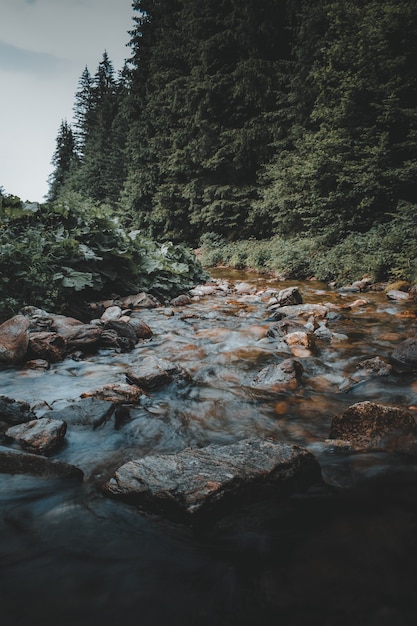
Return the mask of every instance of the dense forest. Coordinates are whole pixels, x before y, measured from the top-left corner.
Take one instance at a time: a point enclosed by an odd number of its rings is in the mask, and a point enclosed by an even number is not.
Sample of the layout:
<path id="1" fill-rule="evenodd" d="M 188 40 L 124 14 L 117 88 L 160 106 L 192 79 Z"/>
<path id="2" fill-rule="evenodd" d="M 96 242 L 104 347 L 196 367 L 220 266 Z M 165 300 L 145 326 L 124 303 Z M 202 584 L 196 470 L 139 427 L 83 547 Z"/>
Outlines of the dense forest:
<path id="1" fill-rule="evenodd" d="M 322 235 L 330 246 L 352 233 L 362 233 L 387 222 L 417 203 L 417 4 L 412 0 L 197 0 L 135 0 L 130 43 L 131 55 L 117 76 L 106 52 L 93 75 L 85 67 L 75 95 L 73 124 L 63 121 L 58 133 L 48 198 L 53 201 L 72 191 L 116 209 L 125 225 L 132 225 L 155 237 L 195 245 L 203 234 L 214 233 L 230 241 L 252 237 L 260 239 L 276 235 Z"/>
<path id="2" fill-rule="evenodd" d="M 26 205 L 0 188 L 0 318 L 27 304 L 65 308 L 77 296 L 90 297 L 116 290 L 152 289 L 162 297 L 171 297 L 205 275 L 188 247 L 200 247 L 204 266 L 222 264 L 273 272 L 283 277 L 346 281 L 368 276 L 374 281 L 417 280 L 417 2 L 411 0 L 133 0 L 132 29 L 127 35 L 129 54 L 123 68 L 117 73 L 106 51 L 93 74 L 86 66 L 81 74 L 74 98 L 73 121 L 62 120 L 57 136 L 47 199 L 44 205 Z"/>

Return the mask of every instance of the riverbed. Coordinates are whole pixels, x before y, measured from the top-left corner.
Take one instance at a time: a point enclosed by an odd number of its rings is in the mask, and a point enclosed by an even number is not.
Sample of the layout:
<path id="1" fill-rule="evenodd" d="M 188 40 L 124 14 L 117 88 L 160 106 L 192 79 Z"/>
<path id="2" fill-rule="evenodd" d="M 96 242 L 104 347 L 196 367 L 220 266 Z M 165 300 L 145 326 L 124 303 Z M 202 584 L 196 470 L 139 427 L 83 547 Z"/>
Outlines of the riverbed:
<path id="1" fill-rule="evenodd" d="M 40 412 L 59 407 L 106 384 L 124 382 L 127 370 L 149 355 L 175 362 L 189 373 L 193 383 L 177 383 L 146 395 L 128 413 L 113 417 L 94 429 L 68 428 L 65 446 L 52 457 L 81 467 L 85 477 L 82 485 L 25 476 L 1 476 L 0 552 L 2 579 L 0 584 L 1 622 L 4 626 L 55 624 L 62 626 L 126 624 L 199 626 L 339 624 L 361 626 L 414 623 L 417 606 L 417 458 L 412 449 L 394 453 L 378 452 L 346 455 L 333 452 L 326 443 L 332 417 L 352 404 L 365 400 L 402 407 L 415 414 L 417 403 L 417 374 L 392 371 L 388 376 L 361 376 L 360 363 L 376 356 L 388 363 L 397 343 L 416 334 L 416 314 L 409 302 L 389 300 L 383 291 L 339 292 L 318 282 L 281 282 L 254 274 L 219 270 L 212 274 L 225 287 L 220 293 L 204 296 L 183 307 L 166 306 L 142 311 L 141 319 L 153 329 L 153 337 L 127 354 L 104 350 L 76 361 L 69 358 L 46 371 L 10 368 L 1 371 L 2 395 L 29 401 Z M 140 512 L 131 506 L 104 498 L 100 487 L 121 463 L 153 452 L 168 453 L 212 443 L 227 444 L 254 434 L 306 446 L 320 460 L 325 484 L 278 502 L 261 501 L 224 516 L 206 528 L 192 528 Z M 252 382 L 264 367 L 289 356 L 267 331 L 274 324 L 268 304 L 272 291 L 298 285 L 305 303 L 333 305 L 335 312 L 331 325 L 334 341 L 318 341 L 314 354 L 300 357 L 304 376 L 296 389 L 275 392 L 257 388 Z M 249 288 L 235 289 L 244 282 Z"/>

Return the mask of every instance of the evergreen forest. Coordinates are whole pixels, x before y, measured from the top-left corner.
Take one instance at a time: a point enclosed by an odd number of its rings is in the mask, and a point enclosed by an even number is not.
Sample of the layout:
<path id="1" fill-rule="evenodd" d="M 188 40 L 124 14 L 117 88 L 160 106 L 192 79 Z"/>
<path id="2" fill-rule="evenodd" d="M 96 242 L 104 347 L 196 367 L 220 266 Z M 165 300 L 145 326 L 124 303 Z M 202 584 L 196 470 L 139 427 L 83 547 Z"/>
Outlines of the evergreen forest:
<path id="1" fill-rule="evenodd" d="M 112 205 L 124 223 L 135 226 L 153 237 L 196 245 L 203 234 L 212 233 L 231 241 L 252 238 L 261 239 L 277 235 L 323 235 L 325 243 L 334 245 L 352 233 L 364 233 L 374 226 L 385 224 L 417 202 L 417 4 L 412 0 L 137 0 L 133 1 L 133 27 L 129 34 L 131 55 L 117 77 L 106 51 L 94 75 L 84 68 L 75 96 L 73 125 L 63 122 L 58 134 L 50 183 L 50 201 L 73 190 L 90 199 Z"/>
<path id="2" fill-rule="evenodd" d="M 127 34 L 127 58 L 123 68 L 116 72 L 106 51 L 94 72 L 84 67 L 74 96 L 73 121 L 62 120 L 58 133 L 41 229 L 52 219 L 59 231 L 57 215 L 71 211 L 81 231 L 101 213 L 121 231 L 138 233 L 147 240 L 202 248 L 205 265 L 226 264 L 275 271 L 286 277 L 350 280 L 369 274 L 373 280 L 417 280 L 417 7 L 415 0 L 133 0 L 131 29 Z M 63 279 L 68 287 L 75 275 L 78 288 L 95 284 L 88 271 L 66 261 Z M 0 198 L 9 226 L 1 231 L 10 245 L 14 237 L 9 207 L 15 201 L 1 193 Z M 19 224 L 34 224 L 26 215 Z"/>

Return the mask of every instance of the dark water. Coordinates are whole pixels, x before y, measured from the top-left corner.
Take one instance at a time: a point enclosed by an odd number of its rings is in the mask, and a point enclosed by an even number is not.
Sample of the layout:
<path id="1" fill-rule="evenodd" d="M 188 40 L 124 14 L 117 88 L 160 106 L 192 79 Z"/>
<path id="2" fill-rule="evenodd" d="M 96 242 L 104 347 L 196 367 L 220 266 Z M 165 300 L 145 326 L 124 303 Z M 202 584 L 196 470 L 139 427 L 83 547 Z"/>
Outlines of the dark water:
<path id="1" fill-rule="evenodd" d="M 393 372 L 388 377 L 358 378 L 357 364 L 375 355 L 387 361 L 398 341 L 416 335 L 415 315 L 408 304 L 389 302 L 383 293 L 359 294 L 368 301 L 360 307 L 344 308 L 341 317 L 330 324 L 332 331 L 347 336 L 331 344 L 319 343 L 316 355 L 300 358 L 304 368 L 302 384 L 294 391 L 273 394 L 253 388 L 253 378 L 264 366 L 288 356 L 265 332 L 270 325 L 265 288 L 289 286 L 246 274 L 229 275 L 232 281 L 249 280 L 257 287 L 252 295 L 226 291 L 223 296 L 205 298 L 169 316 L 166 310 L 145 311 L 142 317 L 154 331 L 153 340 L 128 354 L 103 353 L 80 362 L 68 360 L 43 373 L 8 369 L 1 373 L 2 394 L 35 402 L 41 415 L 44 400 L 55 408 L 105 383 L 124 381 L 125 369 L 149 354 L 177 361 L 193 375 L 193 385 L 173 385 L 146 398 L 121 421 L 113 417 L 97 429 L 69 427 L 66 446 L 53 457 L 79 465 L 85 473 L 84 484 L 17 476 L 0 475 L 0 625 L 177 625 L 192 626 L 276 625 L 414 625 L 417 608 L 417 455 L 412 451 L 347 455 L 332 454 L 324 443 L 334 414 L 357 401 L 368 400 L 414 409 L 417 404 L 417 376 Z M 172 452 L 191 446 L 231 442 L 253 433 L 298 443 L 312 449 L 322 465 L 325 484 L 282 501 L 261 502 L 233 512 L 204 528 L 193 529 L 140 513 L 132 507 L 103 498 L 100 487 L 119 463 L 152 452 Z M 300 284 L 304 302 L 332 303 L 340 308 L 357 300 L 358 294 L 339 295 L 314 282 Z"/>

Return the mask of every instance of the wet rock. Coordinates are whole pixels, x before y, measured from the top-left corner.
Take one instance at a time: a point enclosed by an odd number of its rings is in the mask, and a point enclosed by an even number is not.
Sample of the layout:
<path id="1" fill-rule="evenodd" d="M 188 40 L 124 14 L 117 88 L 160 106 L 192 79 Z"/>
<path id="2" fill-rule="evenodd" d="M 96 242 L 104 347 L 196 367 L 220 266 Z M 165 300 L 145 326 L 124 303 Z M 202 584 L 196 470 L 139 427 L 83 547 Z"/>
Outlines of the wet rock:
<path id="1" fill-rule="evenodd" d="M 270 337 L 277 338 L 282 338 L 286 335 L 291 332 L 296 332 L 300 331 L 304 332 L 305 328 L 303 324 L 295 320 L 288 319 L 284 319 L 273 325 L 269 328 L 266 334 Z"/>
<path id="2" fill-rule="evenodd" d="M 132 350 L 137 342 L 136 330 L 128 323 L 119 319 L 117 320 L 108 320 L 104 325 L 101 341 L 104 345 L 109 345 L 106 335 L 114 337 L 112 333 L 108 333 L 108 331 L 113 331 L 117 336 L 115 342 L 124 353 Z"/>
<path id="3" fill-rule="evenodd" d="M 129 325 L 134 329 L 137 341 L 138 340 L 150 339 L 153 335 L 153 332 L 149 326 L 143 321 L 139 319 L 133 314 L 129 320 Z"/>
<path id="4" fill-rule="evenodd" d="M 394 350 L 391 355 L 391 359 L 393 360 L 395 366 L 399 366 L 400 369 L 409 370 L 417 370 L 417 337 L 413 337 L 405 340 L 400 343 Z"/>
<path id="5" fill-rule="evenodd" d="M 36 418 L 36 416 L 27 402 L 17 400 L 4 396 L 0 396 L 0 419 L 10 424 L 19 424 L 27 422 Z"/>
<path id="6" fill-rule="evenodd" d="M 22 315 L 17 315 L 0 325 L 0 362 L 9 365 L 15 365 L 20 363 L 25 359 L 28 347 L 29 339 L 28 328 L 29 330 L 29 322 L 28 318 Z"/>
<path id="7" fill-rule="evenodd" d="M 30 333 L 28 351 L 29 356 L 38 359 L 44 359 L 50 363 L 59 362 L 65 358 L 67 349 L 66 341 L 63 336 L 57 333 L 48 331 L 42 331 Z"/>
<path id="8" fill-rule="evenodd" d="M 63 336 L 66 342 L 68 352 L 79 350 L 89 350 L 97 348 L 102 332 L 101 328 L 93 324 L 85 324 L 77 319 L 60 315 L 53 315 L 52 318 L 53 321 L 51 329 Z"/>
<path id="9" fill-rule="evenodd" d="M 400 290 L 389 290 L 386 295 L 388 299 L 398 301 L 404 301 L 409 299 L 409 295 L 407 292 Z"/>
<path id="10" fill-rule="evenodd" d="M 104 486 L 104 493 L 110 496 L 125 499 L 169 516 L 195 519 L 214 511 L 219 512 L 244 500 L 259 499 L 267 495 L 274 496 L 304 488 L 320 480 L 320 468 L 314 456 L 304 448 L 273 441 L 250 438 L 228 445 L 212 445 L 199 449 L 186 449 L 176 454 L 164 455 L 153 455 L 130 461 L 118 469 L 110 480 Z"/>
<path id="11" fill-rule="evenodd" d="M 160 305 L 160 302 L 153 296 L 144 292 L 134 295 L 130 295 L 122 299 L 121 300 L 121 305 L 124 309 L 133 308 L 131 309 L 144 308 L 154 308 Z"/>
<path id="12" fill-rule="evenodd" d="M 170 303 L 171 306 L 177 306 L 175 307 L 189 305 L 192 301 L 189 295 L 185 294 L 182 294 L 177 297 L 171 300 Z"/>
<path id="13" fill-rule="evenodd" d="M 29 361 L 28 361 L 24 364 L 24 368 L 30 370 L 42 370 L 47 371 L 50 367 L 50 365 L 48 361 L 44 359 L 34 359 Z"/>
<path id="14" fill-rule="evenodd" d="M 294 359 L 286 359 L 278 364 L 271 364 L 262 369 L 254 379 L 254 386 L 273 391 L 277 391 L 292 390 L 297 388 L 301 379 L 304 370 L 300 362 Z"/>
<path id="15" fill-rule="evenodd" d="M 310 356 L 314 353 L 315 349 L 315 345 L 314 336 L 310 333 L 300 331 L 288 333 L 284 338 L 285 343 L 286 342 L 290 349 L 293 355 L 300 358 L 306 358 Z"/>
<path id="16" fill-rule="evenodd" d="M 45 416 L 55 420 L 60 420 L 65 422 L 71 426 L 87 426 L 94 429 L 100 426 L 108 420 L 112 415 L 116 406 L 108 401 L 92 397 L 88 397 L 80 400 L 74 400 L 69 402 L 64 408 L 56 409 L 52 408 Z"/>
<path id="17" fill-rule="evenodd" d="M 279 307 L 286 306 L 299 305 L 303 303 L 303 299 L 298 287 L 291 287 L 278 291 L 275 295 L 276 300 Z"/>
<path id="18" fill-rule="evenodd" d="M 247 295 L 252 294 L 257 291 L 256 290 L 256 286 L 246 282 L 239 282 L 234 284 L 234 291 L 238 294 L 242 295 L 246 294 Z"/>
<path id="19" fill-rule="evenodd" d="M 127 372 L 126 377 L 128 381 L 146 390 L 155 390 L 174 381 L 179 379 L 190 380 L 189 374 L 177 365 L 164 359 L 159 359 L 152 356 L 146 356 L 139 366 L 134 369 L 132 368 Z"/>
<path id="20" fill-rule="evenodd" d="M 331 343 L 333 338 L 333 334 L 331 330 L 324 324 L 320 324 L 320 325 L 314 332 L 314 336 L 318 339 L 326 342 Z"/>
<path id="21" fill-rule="evenodd" d="M 122 310 L 119 306 L 115 305 L 108 307 L 101 316 L 100 319 L 104 322 L 106 322 L 110 320 L 116 320 L 120 318 L 122 314 Z"/>
<path id="22" fill-rule="evenodd" d="M 390 374 L 392 370 L 392 366 L 378 357 L 373 357 L 375 358 L 368 359 L 358 364 L 356 368 L 359 374 L 370 376 L 370 375 L 381 376 L 386 376 Z"/>
<path id="23" fill-rule="evenodd" d="M 383 448 L 396 449 L 415 441 L 417 437 L 417 427 L 415 419 L 407 410 L 396 407 L 392 407 L 365 401 L 350 406 L 342 413 L 333 417 L 329 435 L 329 439 L 339 439 L 347 441 L 356 449 L 368 449 Z"/>
<path id="24" fill-rule="evenodd" d="M 324 305 L 314 304 L 305 303 L 307 304 L 294 305 L 290 305 L 282 306 L 278 308 L 271 307 L 271 309 L 274 309 L 273 314 L 273 319 L 279 320 L 285 317 L 309 316 L 313 316 L 317 318 L 325 318 L 330 308 Z"/>
<path id="25" fill-rule="evenodd" d="M 108 402 L 119 403 L 127 402 L 128 403 L 137 403 L 144 392 L 137 386 L 133 384 L 123 383 L 109 383 L 93 391 L 82 393 L 80 397 L 83 398 L 97 398 Z"/>
<path id="26" fill-rule="evenodd" d="M 52 478 L 71 478 L 79 481 L 83 481 L 83 474 L 82 470 L 75 466 L 64 462 L 49 459 L 44 457 L 15 450 L 0 446 L 0 473 L 15 474 L 26 474 L 36 476 Z"/>
<path id="27" fill-rule="evenodd" d="M 199 297 L 203 296 L 214 295 L 216 292 L 218 288 L 217 284 L 205 284 L 203 285 L 199 285 L 189 290 L 189 294 L 194 297 Z"/>
<path id="28" fill-rule="evenodd" d="M 6 431 L 6 436 L 12 438 L 28 451 L 41 454 L 47 453 L 57 449 L 62 443 L 66 432 L 67 426 L 64 421 L 52 419 L 48 417 L 32 420 L 24 424 L 13 426 Z"/>

